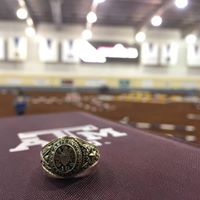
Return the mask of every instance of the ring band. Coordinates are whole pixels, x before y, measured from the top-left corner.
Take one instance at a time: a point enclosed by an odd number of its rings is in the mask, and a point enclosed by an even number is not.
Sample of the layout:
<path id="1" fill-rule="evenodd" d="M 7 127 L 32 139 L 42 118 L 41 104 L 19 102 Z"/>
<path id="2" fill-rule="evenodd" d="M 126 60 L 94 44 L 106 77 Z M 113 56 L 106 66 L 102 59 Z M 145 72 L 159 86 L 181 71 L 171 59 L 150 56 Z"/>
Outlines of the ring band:
<path id="1" fill-rule="evenodd" d="M 66 137 L 61 138 L 53 140 L 43 147 L 40 153 L 42 167 L 47 174 L 55 178 L 69 178 L 82 177 L 88 175 L 93 171 L 95 166 L 97 165 L 100 155 L 99 151 L 96 146 L 89 143 L 79 138 L 75 138 L 66 136 Z"/>

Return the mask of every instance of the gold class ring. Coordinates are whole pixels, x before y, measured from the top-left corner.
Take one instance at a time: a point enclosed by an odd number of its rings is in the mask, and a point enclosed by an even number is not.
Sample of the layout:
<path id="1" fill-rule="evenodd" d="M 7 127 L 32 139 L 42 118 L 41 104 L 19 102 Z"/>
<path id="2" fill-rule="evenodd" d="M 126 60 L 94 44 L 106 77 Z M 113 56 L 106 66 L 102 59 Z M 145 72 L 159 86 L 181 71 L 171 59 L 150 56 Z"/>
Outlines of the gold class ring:
<path id="1" fill-rule="evenodd" d="M 100 155 L 99 151 L 96 146 L 89 143 L 79 138 L 71 137 L 66 136 L 66 137 L 61 138 L 53 140 L 43 147 L 40 153 L 42 167 L 47 174 L 53 177 L 58 178 L 71 178 L 82 177 L 88 175 L 93 171 L 94 171 L 96 165 L 97 165 Z"/>

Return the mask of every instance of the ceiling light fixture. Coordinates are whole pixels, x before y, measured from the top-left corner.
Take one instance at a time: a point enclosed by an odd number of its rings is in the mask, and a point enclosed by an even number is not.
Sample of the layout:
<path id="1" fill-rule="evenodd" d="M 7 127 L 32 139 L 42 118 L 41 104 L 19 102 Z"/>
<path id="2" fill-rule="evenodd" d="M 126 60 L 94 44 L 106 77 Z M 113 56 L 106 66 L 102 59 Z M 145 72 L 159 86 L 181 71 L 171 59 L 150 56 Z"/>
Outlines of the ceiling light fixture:
<path id="1" fill-rule="evenodd" d="M 140 43 L 144 42 L 146 38 L 146 34 L 143 32 L 138 32 L 135 37 L 136 41 Z"/>
<path id="2" fill-rule="evenodd" d="M 105 0 L 94 0 L 94 3 L 98 4 L 101 3 L 105 2 Z"/>
<path id="3" fill-rule="evenodd" d="M 182 9 L 186 8 L 188 5 L 188 0 L 175 0 L 175 2 L 174 2 L 177 8 Z"/>
<path id="4" fill-rule="evenodd" d="M 189 44 L 194 44 L 197 40 L 197 36 L 193 34 L 190 34 L 186 36 L 185 41 Z"/>
<path id="5" fill-rule="evenodd" d="M 18 10 L 17 8 L 16 14 L 19 19 L 23 20 L 27 18 L 28 16 L 28 12 L 26 8 L 19 8 Z"/>
<path id="6" fill-rule="evenodd" d="M 30 27 L 26 27 L 25 32 L 25 34 L 29 37 L 34 37 L 36 33 L 35 29 L 33 27 L 29 26 Z"/>
<path id="7" fill-rule="evenodd" d="M 85 29 L 82 33 L 82 37 L 83 39 L 88 40 L 92 38 L 92 31 L 88 29 Z"/>
<path id="8" fill-rule="evenodd" d="M 156 27 L 160 26 L 162 24 L 162 20 L 161 16 L 155 15 L 157 16 L 153 16 L 151 20 L 151 24 Z"/>
<path id="9" fill-rule="evenodd" d="M 28 17 L 26 21 L 28 26 L 33 26 L 33 21 L 29 16 L 29 19 Z"/>
<path id="10" fill-rule="evenodd" d="M 20 6 L 20 7 L 24 7 L 25 5 L 25 1 L 23 0 L 18 0 L 18 2 Z"/>
<path id="11" fill-rule="evenodd" d="M 95 23 L 97 21 L 97 17 L 96 13 L 95 13 L 91 11 L 91 13 L 90 11 L 87 15 L 87 22 L 91 23 Z"/>

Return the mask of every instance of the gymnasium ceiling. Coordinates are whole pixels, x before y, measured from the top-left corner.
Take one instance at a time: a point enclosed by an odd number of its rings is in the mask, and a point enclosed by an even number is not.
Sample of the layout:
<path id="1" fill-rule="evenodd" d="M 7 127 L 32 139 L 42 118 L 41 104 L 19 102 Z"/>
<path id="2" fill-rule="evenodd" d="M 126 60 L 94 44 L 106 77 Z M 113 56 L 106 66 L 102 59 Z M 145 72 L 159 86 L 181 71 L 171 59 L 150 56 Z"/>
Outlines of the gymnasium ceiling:
<path id="1" fill-rule="evenodd" d="M 163 22 L 162 27 L 169 28 L 191 29 L 192 28 L 199 27 L 200 21 L 200 0 L 189 0 L 189 6 L 183 10 L 177 9 L 171 0 L 108 0 L 103 3 L 99 4 L 96 12 L 98 17 L 98 21 L 94 24 L 101 25 L 117 26 L 120 25 L 128 25 L 139 29 L 144 26 L 150 26 L 149 22 L 151 17 L 155 14 L 160 14 L 163 18 Z M 59 2 L 60 0 L 26 0 L 28 10 L 36 25 L 39 23 L 44 22 L 56 23 L 55 17 L 59 17 L 62 24 L 74 23 L 81 24 L 86 24 L 86 16 L 91 8 L 92 0 L 61 0 L 61 1 L 60 12 L 52 2 Z M 17 20 L 15 13 L 18 6 L 17 0 L 0 0 L 0 20 Z M 57 16 L 54 16 L 56 12 Z"/>

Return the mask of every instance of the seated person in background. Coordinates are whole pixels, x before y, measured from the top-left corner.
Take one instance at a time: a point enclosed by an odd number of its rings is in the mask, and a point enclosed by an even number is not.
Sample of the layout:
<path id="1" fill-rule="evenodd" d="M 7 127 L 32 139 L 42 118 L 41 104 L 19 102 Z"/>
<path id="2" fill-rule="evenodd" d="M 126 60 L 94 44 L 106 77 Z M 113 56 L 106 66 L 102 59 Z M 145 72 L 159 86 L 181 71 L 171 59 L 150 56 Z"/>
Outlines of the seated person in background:
<path id="1" fill-rule="evenodd" d="M 98 92 L 101 94 L 108 94 L 110 92 L 110 88 L 106 85 L 102 85 L 99 89 Z"/>
<path id="2" fill-rule="evenodd" d="M 26 111 L 27 105 L 27 99 L 23 92 L 24 91 L 19 90 L 17 93 L 17 94 L 14 101 L 14 106 L 16 114 L 17 115 L 24 115 Z"/>

